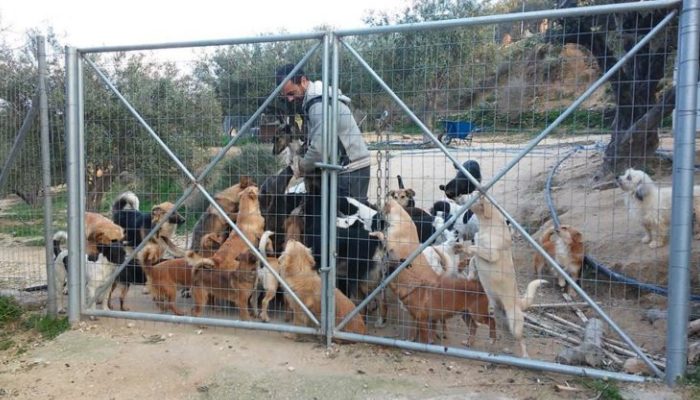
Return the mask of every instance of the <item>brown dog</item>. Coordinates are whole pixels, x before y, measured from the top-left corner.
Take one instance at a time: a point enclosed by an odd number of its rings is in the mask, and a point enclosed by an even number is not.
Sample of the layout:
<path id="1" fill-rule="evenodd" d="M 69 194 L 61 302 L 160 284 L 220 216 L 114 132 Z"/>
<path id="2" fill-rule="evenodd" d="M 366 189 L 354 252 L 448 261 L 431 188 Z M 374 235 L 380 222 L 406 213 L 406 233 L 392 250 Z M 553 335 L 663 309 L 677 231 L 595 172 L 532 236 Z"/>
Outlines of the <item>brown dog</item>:
<path id="1" fill-rule="evenodd" d="M 321 278 L 313 269 L 315 262 L 311 250 L 296 240 L 288 240 L 284 251 L 278 260 L 281 274 L 295 294 L 316 317 L 320 319 L 321 309 Z M 337 324 L 344 319 L 346 315 L 354 309 L 355 305 L 339 290 L 335 288 L 335 323 Z M 289 296 L 287 301 L 293 311 L 295 325 L 307 326 L 308 321 L 300 306 Z M 362 318 L 358 313 L 345 327 L 344 331 L 360 334 L 366 334 L 366 327 Z"/>
<path id="2" fill-rule="evenodd" d="M 200 254 L 205 246 L 205 240 L 207 234 L 220 234 L 224 235 L 228 231 L 229 227 L 223 216 L 211 205 L 210 205 L 194 227 L 192 240 L 190 249 Z M 254 181 L 249 177 L 243 176 L 238 183 L 228 188 L 217 193 L 214 198 L 217 203 L 224 211 L 231 221 L 236 221 L 239 207 L 240 192 L 249 186 L 255 185 Z"/>
<path id="3" fill-rule="evenodd" d="M 553 227 L 547 228 L 541 236 L 540 243 L 544 250 L 562 266 L 564 270 L 578 282 L 581 277 L 582 268 L 584 260 L 584 246 L 582 233 L 576 229 L 568 225 L 561 225 L 558 231 Z M 535 252 L 533 263 L 537 277 L 541 276 L 542 269 L 546 264 L 544 257 L 539 252 Z M 558 286 L 563 289 L 568 289 L 569 294 L 575 293 L 562 276 L 558 276 Z"/>
<path id="4" fill-rule="evenodd" d="M 170 310 L 177 315 L 184 315 L 184 313 L 176 307 L 177 287 L 188 287 L 192 286 L 192 269 L 185 258 L 178 258 L 163 261 L 154 265 L 143 265 L 144 272 L 151 277 L 151 293 L 153 299 L 162 311 Z"/>
<path id="5" fill-rule="evenodd" d="M 211 297 L 227 300 L 235 304 L 240 309 L 240 319 L 245 321 L 250 320 L 249 300 L 255 288 L 256 278 L 257 259 L 253 253 L 246 251 L 237 256 L 238 268 L 234 270 L 224 270 L 216 269 L 216 265 L 210 259 L 198 257 L 195 253 L 187 251 L 187 264 L 194 265 L 192 273 L 192 289 L 195 306 L 192 311 L 192 315 L 199 316 Z"/>
<path id="6" fill-rule="evenodd" d="M 395 200 L 403 207 L 415 207 L 415 198 L 414 200 L 416 194 L 414 190 L 409 188 L 410 189 L 403 189 L 391 190 L 388 192 L 388 196 Z"/>
<path id="7" fill-rule="evenodd" d="M 124 238 L 124 229 L 109 219 L 99 214 L 91 212 L 86 212 L 85 216 L 86 252 L 91 261 L 95 261 L 100 253 L 97 245 L 109 245 L 115 242 L 121 242 Z"/>
<path id="8" fill-rule="evenodd" d="M 471 280 L 441 276 L 435 284 L 432 280 L 425 281 L 423 273 L 414 271 L 412 265 L 408 265 L 390 285 L 397 295 L 401 302 L 407 309 L 416 322 L 419 342 L 432 343 L 432 332 L 430 328 L 433 322 L 443 322 L 443 333 L 445 329 L 445 321 L 454 316 L 461 314 L 469 329 L 469 335 L 466 345 L 471 346 L 475 337 L 478 323 L 488 324 L 492 341 L 496 339 L 496 328 L 495 321 L 489 312 L 489 300 L 483 288 L 478 280 Z M 402 262 L 390 260 L 387 272 L 391 273 Z"/>

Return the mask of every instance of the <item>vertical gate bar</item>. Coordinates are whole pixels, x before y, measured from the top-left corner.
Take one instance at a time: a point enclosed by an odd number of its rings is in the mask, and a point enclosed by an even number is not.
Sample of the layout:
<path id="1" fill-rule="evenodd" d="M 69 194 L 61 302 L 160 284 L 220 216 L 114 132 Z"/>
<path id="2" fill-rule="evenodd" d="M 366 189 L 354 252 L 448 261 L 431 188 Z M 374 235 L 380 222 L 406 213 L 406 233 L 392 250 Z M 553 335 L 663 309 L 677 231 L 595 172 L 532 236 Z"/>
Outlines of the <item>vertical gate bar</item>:
<path id="1" fill-rule="evenodd" d="M 332 328 L 332 324 L 328 325 L 328 297 L 329 279 L 329 253 L 328 249 L 329 241 L 328 233 L 329 227 L 329 212 L 328 208 L 329 188 L 329 174 L 328 169 L 321 169 L 321 211 L 321 247 L 320 252 L 321 262 L 322 290 L 321 330 L 325 336 L 328 345 L 330 345 L 330 336 L 327 331 Z M 330 138 L 328 100 L 329 64 L 329 51 L 328 32 L 324 34 L 322 45 L 322 69 L 321 73 L 322 89 L 322 162 L 328 164 Z M 310 86 L 314 83 L 310 81 Z"/>
<path id="2" fill-rule="evenodd" d="M 77 52 L 74 47 L 65 47 L 65 54 L 66 59 L 65 108 L 66 152 L 67 163 L 66 167 L 68 199 L 67 217 L 68 233 L 68 317 L 71 324 L 79 322 L 80 314 L 79 293 L 78 266 L 82 257 L 80 253 L 80 227 L 84 216 L 80 216 L 80 190 L 79 153 L 77 149 L 79 143 L 78 138 L 79 133 L 77 116 L 78 110 L 77 90 L 78 86 L 76 65 L 78 61 Z"/>
<path id="3" fill-rule="evenodd" d="M 9 175 L 12 165 L 22 146 L 25 138 L 31 129 L 32 123 L 38 114 L 39 110 L 37 106 L 39 99 L 36 95 L 32 100 L 30 108 L 21 125 L 7 159 L 5 161 L 0 172 L 0 188 L 4 187 Z"/>
<path id="4" fill-rule="evenodd" d="M 76 67 L 77 75 L 77 110 L 78 132 L 78 148 L 77 146 L 78 155 L 80 199 L 79 206 L 80 206 L 79 215 L 84 218 L 86 210 L 86 186 L 87 184 L 85 175 L 86 171 L 85 156 L 84 113 L 84 102 L 83 69 L 82 56 L 78 50 Z M 80 258 L 79 270 L 80 286 L 80 306 L 81 314 L 85 307 L 86 301 L 86 274 L 85 270 L 86 264 L 86 256 Z M 80 250 L 80 254 L 85 254 L 86 244 L 85 223 L 79 224 L 80 233 L 79 240 Z"/>
<path id="5" fill-rule="evenodd" d="M 42 188 L 44 197 L 43 201 L 44 209 L 44 222 L 45 260 L 47 280 L 47 310 L 49 315 L 54 317 L 57 315 L 56 292 L 52 246 L 50 246 L 52 239 L 52 201 L 50 189 L 51 189 L 51 164 L 50 143 L 48 109 L 47 88 L 46 82 L 47 76 L 46 51 L 46 40 L 44 36 L 37 36 L 39 80 L 38 82 L 39 94 L 40 133 L 41 141 L 42 175 Z"/>
<path id="6" fill-rule="evenodd" d="M 335 324 L 335 298 L 337 255 L 337 231 L 336 226 L 333 222 L 337 215 L 337 198 L 338 170 L 333 168 L 330 172 L 329 227 L 328 235 L 329 239 L 328 251 L 330 256 L 329 261 L 328 284 L 327 288 L 328 292 L 328 304 L 327 308 L 329 325 L 328 338 L 327 344 L 329 345 L 333 335 Z M 337 40 L 331 31 L 328 35 L 328 40 L 332 47 L 331 88 L 331 100 L 329 133 L 330 143 L 330 165 L 337 165 L 338 161 L 338 104 L 339 71 L 338 48 Z"/>
<path id="7" fill-rule="evenodd" d="M 669 293 L 668 298 L 667 355 L 666 384 L 674 386 L 678 378 L 685 374 L 687 359 L 687 334 L 689 297 L 690 293 L 689 272 L 692 239 L 694 167 L 698 81 L 700 0 L 684 0 L 680 17 L 678 38 L 679 42 L 678 51 L 679 63 L 676 104 L 676 124 L 674 134 L 674 156 L 673 160 L 671 225 L 668 269 Z"/>

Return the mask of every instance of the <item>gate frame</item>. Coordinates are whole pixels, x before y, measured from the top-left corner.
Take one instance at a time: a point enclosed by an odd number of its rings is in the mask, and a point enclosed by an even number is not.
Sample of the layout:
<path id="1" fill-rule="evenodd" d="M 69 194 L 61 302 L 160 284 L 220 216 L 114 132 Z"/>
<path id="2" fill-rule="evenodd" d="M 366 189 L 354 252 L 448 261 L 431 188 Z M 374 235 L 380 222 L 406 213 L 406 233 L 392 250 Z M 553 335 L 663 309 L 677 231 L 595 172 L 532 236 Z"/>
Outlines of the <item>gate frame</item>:
<path id="1" fill-rule="evenodd" d="M 256 119 L 281 91 L 283 84 L 278 85 L 232 139 L 212 159 L 196 178 L 168 147 L 94 63 L 84 56 L 91 53 L 153 49 L 258 43 L 262 42 L 322 39 L 326 36 L 322 33 L 305 34 L 165 44 L 79 49 L 66 46 L 66 130 L 68 151 L 67 158 L 67 179 L 69 188 L 78 188 L 78 190 L 69 189 L 68 226 L 69 244 L 69 307 L 68 316 L 71 323 L 78 323 L 81 315 L 92 316 L 103 316 L 175 322 L 204 323 L 219 326 L 270 330 L 295 333 L 318 334 L 319 330 L 313 328 L 235 320 L 225 320 L 132 312 L 119 312 L 108 310 L 87 309 L 111 284 L 116 277 L 166 221 L 197 188 L 209 202 L 241 238 L 249 249 L 275 277 L 313 323 L 322 325 L 263 256 L 257 248 L 241 231 L 200 183 L 240 138 L 244 137 Z M 84 286 L 79 283 L 84 281 L 85 257 L 80 255 L 84 254 L 85 240 L 83 217 L 85 210 L 83 105 L 82 60 L 89 65 L 108 88 L 123 104 L 149 134 L 176 164 L 180 171 L 185 174 L 191 183 L 164 218 L 147 234 L 144 240 L 106 280 L 98 289 L 95 297 L 86 302 Z M 320 43 L 312 46 L 293 70 L 289 73 L 288 78 L 298 71 L 319 48 Z"/>
<path id="2" fill-rule="evenodd" d="M 220 326 L 273 330 L 302 333 L 323 334 L 328 345 L 335 338 L 386 345 L 522 367 L 577 375 L 639 382 L 652 379 L 633 375 L 461 349 L 341 332 L 342 327 L 445 229 L 457 217 L 452 217 L 389 276 L 343 321 L 335 327 L 334 308 L 335 266 L 335 231 L 329 217 L 337 212 L 336 200 L 338 171 L 343 169 L 337 163 L 337 135 L 339 56 L 339 44 L 343 45 L 383 87 L 422 130 L 455 165 L 497 208 L 561 276 L 565 279 L 644 361 L 658 377 L 665 376 L 644 353 L 562 269 L 487 191 L 511 169 L 624 63 L 629 57 L 676 15 L 674 9 L 627 54 L 533 140 L 486 184 L 480 185 L 456 160 L 430 131 L 342 38 L 348 36 L 450 28 L 547 18 L 555 18 L 672 8 L 681 4 L 681 0 L 653 0 L 639 3 L 622 3 L 566 9 L 536 11 L 399 25 L 292 35 L 278 35 L 236 39 L 86 48 L 66 47 L 66 113 L 69 246 L 69 321 L 76 324 L 82 315 L 104 316 L 174 322 L 204 323 Z M 322 232 L 327 232 L 328 244 L 321 249 L 321 270 L 323 286 L 321 322 L 316 321 L 311 312 L 300 303 L 305 312 L 321 327 L 321 331 L 311 328 L 253 322 L 130 312 L 118 312 L 83 309 L 85 301 L 80 277 L 84 269 L 84 184 L 82 59 L 95 69 L 106 84 L 110 86 L 97 67 L 83 56 L 92 53 L 229 45 L 309 39 L 323 40 L 309 51 L 288 76 L 293 75 L 322 45 L 323 109 L 323 162 L 316 165 L 322 169 L 323 195 L 322 218 Z M 667 381 L 671 386 L 677 377 L 684 373 L 687 342 L 684 329 L 678 329 L 687 323 L 688 274 L 691 225 L 689 221 L 690 200 L 683 188 L 692 188 L 693 175 L 692 170 L 694 142 L 695 110 L 698 72 L 697 29 L 700 16 L 700 0 L 684 0 L 679 25 L 679 82 L 676 89 L 686 88 L 683 93 L 678 93 L 676 108 L 687 112 L 679 114 L 674 150 L 679 164 L 674 168 L 673 181 L 674 193 L 669 270 L 669 279 L 674 278 L 669 285 L 669 325 L 673 320 L 681 324 L 667 333 L 668 347 Z M 212 160 L 198 177 L 191 174 L 167 148 L 163 147 L 192 182 L 176 202 L 173 213 L 197 187 L 237 234 L 241 233 L 199 182 L 208 174 L 224 155 L 250 127 L 253 121 L 281 90 L 281 83 L 242 128 Z M 243 235 L 244 242 L 266 267 L 279 277 L 252 243 Z M 131 107 L 132 112 L 152 136 L 159 138 Z M 458 209 L 462 213 L 475 201 L 476 196 Z M 127 260 L 109 277 L 113 278 L 126 266 Z M 147 239 L 160 227 L 161 223 L 150 232 Z M 280 279 L 281 285 L 289 291 L 287 284 Z M 330 80 L 332 95 L 327 95 Z M 129 108 L 128 102 L 121 97 L 122 102 Z"/>
<path id="3" fill-rule="evenodd" d="M 362 29 L 335 31 L 343 45 L 361 65 L 433 142 L 443 154 L 452 161 L 456 168 L 470 180 L 481 194 L 490 200 L 499 211 L 511 224 L 547 262 L 591 307 L 645 363 L 650 370 L 659 378 L 663 378 L 664 374 L 643 351 L 576 283 L 541 247 L 511 215 L 488 194 L 487 190 L 495 184 L 542 140 L 548 135 L 595 91 L 601 86 L 635 54 L 672 20 L 676 17 L 677 11 L 672 10 L 649 32 L 611 68 L 582 94 L 557 118 L 535 138 L 530 141 L 521 151 L 486 184 L 482 185 L 466 170 L 428 128 L 415 115 L 350 45 L 342 40 L 343 36 L 357 36 L 373 34 L 481 25 L 517 20 L 566 17 L 616 12 L 668 8 L 680 2 L 655 1 L 640 3 L 626 3 L 549 11 L 541 11 L 469 18 L 404 25 L 375 27 Z M 336 326 L 335 336 L 341 338 L 422 350 L 443 354 L 453 350 L 453 354 L 469 358 L 486 359 L 495 362 L 531 368 L 544 369 L 585 376 L 594 376 L 637 381 L 639 377 L 634 375 L 614 373 L 602 370 L 567 366 L 563 369 L 561 364 L 539 361 L 533 364 L 531 360 L 496 356 L 482 352 L 448 348 L 443 346 L 425 345 L 393 339 L 375 337 L 370 341 L 364 336 L 340 332 L 343 327 L 382 290 L 427 247 L 461 214 L 477 200 L 477 195 L 459 207 L 458 212 L 413 252 L 388 276 L 350 313 Z M 684 214 L 686 225 L 690 214 Z M 684 265 L 687 271 L 688 262 Z M 679 143 L 673 147 L 681 147 Z"/>

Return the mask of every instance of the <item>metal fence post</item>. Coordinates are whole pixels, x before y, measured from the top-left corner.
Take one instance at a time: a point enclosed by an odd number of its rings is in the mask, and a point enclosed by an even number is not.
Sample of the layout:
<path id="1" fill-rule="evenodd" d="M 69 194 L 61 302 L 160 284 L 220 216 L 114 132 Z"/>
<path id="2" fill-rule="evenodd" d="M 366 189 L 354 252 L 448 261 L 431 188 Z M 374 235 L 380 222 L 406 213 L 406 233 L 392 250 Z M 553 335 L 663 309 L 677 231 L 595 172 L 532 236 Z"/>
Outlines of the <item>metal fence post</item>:
<path id="1" fill-rule="evenodd" d="M 79 323 L 80 317 L 79 290 L 80 285 L 79 276 L 79 266 L 83 257 L 80 251 L 81 238 L 80 236 L 83 217 L 80 213 L 80 187 L 82 183 L 80 179 L 79 158 L 78 95 L 78 85 L 77 74 L 78 54 L 76 48 L 66 46 L 66 77 L 65 90 L 66 94 L 65 109 L 66 152 L 67 162 L 66 168 L 67 176 L 68 206 L 67 210 L 68 236 L 68 286 L 69 290 L 68 301 L 68 317 L 71 324 Z"/>
<path id="2" fill-rule="evenodd" d="M 329 256 L 329 266 L 327 292 L 327 297 L 328 303 L 327 308 L 329 329 L 327 339 L 328 345 L 330 345 L 335 328 L 336 321 L 335 316 L 335 300 L 337 253 L 337 231 L 334 222 L 338 214 L 337 209 L 337 203 L 338 171 L 332 168 L 330 171 L 329 212 L 329 232 L 328 230 L 329 244 L 328 248 Z M 339 59 L 337 39 L 333 33 L 329 32 L 326 37 L 328 42 L 331 47 L 331 83 L 330 115 L 329 122 L 328 136 L 330 139 L 330 165 L 338 165 L 338 132 L 337 128 L 338 116 Z"/>
<path id="3" fill-rule="evenodd" d="M 669 283 L 666 384 L 673 386 L 685 372 L 687 360 L 687 336 L 689 296 L 690 292 L 689 273 L 693 216 L 693 194 L 697 93 L 698 69 L 698 54 L 700 10 L 700 0 L 684 0 L 679 22 L 678 75 L 676 109 L 677 122 L 674 133 L 673 195 L 672 202 L 668 279 Z"/>
<path id="4" fill-rule="evenodd" d="M 47 296 L 48 294 L 47 306 L 49 315 L 53 316 L 57 316 L 56 292 L 52 248 L 50 245 L 52 238 L 52 202 L 50 190 L 51 190 L 51 161 L 49 128 L 48 107 L 47 88 L 46 41 L 44 36 L 37 36 L 38 52 L 38 58 L 39 80 L 38 84 L 41 139 L 42 175 L 44 202 L 44 228 L 46 267 L 47 271 Z"/>

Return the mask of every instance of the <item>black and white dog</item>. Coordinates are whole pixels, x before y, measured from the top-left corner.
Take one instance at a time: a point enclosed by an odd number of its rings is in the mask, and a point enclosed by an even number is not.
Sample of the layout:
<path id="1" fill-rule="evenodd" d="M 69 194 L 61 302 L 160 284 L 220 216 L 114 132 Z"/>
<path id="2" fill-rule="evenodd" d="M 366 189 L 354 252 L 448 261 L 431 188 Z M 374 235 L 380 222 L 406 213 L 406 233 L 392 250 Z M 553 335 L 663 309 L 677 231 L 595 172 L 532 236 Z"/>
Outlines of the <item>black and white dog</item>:
<path id="1" fill-rule="evenodd" d="M 455 214 L 457 210 L 468 198 L 471 193 L 476 190 L 476 186 L 458 169 L 456 176 L 445 185 L 440 185 L 439 188 L 445 192 L 447 200 L 436 201 L 431 209 L 431 214 L 437 218 L 436 226 L 439 226 Z M 447 228 L 457 232 L 460 240 L 472 240 L 478 230 L 478 220 L 471 210 L 467 209 L 464 213 L 457 217 L 453 225 Z M 482 177 L 479 163 L 473 160 L 468 160 L 462 165 L 480 184 Z"/>

